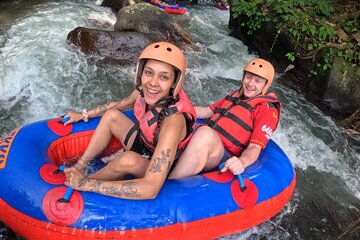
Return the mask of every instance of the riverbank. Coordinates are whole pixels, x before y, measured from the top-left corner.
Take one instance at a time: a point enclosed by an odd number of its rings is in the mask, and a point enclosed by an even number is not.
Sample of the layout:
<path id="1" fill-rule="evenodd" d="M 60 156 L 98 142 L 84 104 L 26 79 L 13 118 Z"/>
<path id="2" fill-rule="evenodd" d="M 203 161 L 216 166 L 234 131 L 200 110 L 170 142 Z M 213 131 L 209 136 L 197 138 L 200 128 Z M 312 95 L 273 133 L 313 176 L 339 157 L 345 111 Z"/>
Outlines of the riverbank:
<path id="1" fill-rule="evenodd" d="M 232 35 L 239 39 L 249 46 L 249 50 L 274 63 L 277 72 L 281 73 L 280 81 L 287 86 L 301 93 L 326 113 L 333 117 L 353 134 L 360 134 L 360 96 L 357 92 L 360 92 L 360 3 L 356 1 L 331 1 L 327 0 L 293 1 L 281 1 L 277 2 L 261 1 L 252 2 L 240 0 L 230 0 L 231 8 L 229 26 Z"/>

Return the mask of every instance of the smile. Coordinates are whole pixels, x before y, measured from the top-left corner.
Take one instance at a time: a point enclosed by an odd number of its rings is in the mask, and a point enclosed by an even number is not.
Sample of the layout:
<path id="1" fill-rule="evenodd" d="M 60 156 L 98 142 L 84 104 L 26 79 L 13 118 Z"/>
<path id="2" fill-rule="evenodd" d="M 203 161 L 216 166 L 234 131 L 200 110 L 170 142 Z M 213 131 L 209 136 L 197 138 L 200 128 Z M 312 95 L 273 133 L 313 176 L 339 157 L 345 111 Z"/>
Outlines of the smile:
<path id="1" fill-rule="evenodd" d="M 147 88 L 146 89 L 147 95 L 150 97 L 155 97 L 160 91 Z"/>

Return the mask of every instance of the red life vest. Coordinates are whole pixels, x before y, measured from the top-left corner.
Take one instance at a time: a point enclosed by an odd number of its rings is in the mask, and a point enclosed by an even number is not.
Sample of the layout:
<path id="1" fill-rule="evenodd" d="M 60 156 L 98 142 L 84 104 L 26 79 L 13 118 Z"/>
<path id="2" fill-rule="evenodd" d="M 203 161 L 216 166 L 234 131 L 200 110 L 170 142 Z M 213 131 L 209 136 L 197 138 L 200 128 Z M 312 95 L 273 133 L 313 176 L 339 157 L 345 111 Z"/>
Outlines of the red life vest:
<path id="1" fill-rule="evenodd" d="M 220 108 L 216 107 L 214 110 L 214 114 L 207 123 L 212 128 L 217 131 L 225 148 L 235 156 L 239 156 L 242 151 L 248 146 L 253 129 L 254 120 L 251 115 L 256 106 L 261 103 L 266 102 L 270 103 L 277 108 L 279 115 L 281 110 L 281 104 L 274 93 L 269 93 L 265 95 L 259 95 L 253 98 L 244 100 L 240 98 L 242 94 L 242 90 L 236 91 L 226 96 L 225 99 Z"/>
<path id="2" fill-rule="evenodd" d="M 157 143 L 157 136 L 159 132 L 158 121 L 160 116 L 162 115 L 166 117 L 176 113 L 183 113 L 187 124 L 187 135 L 184 140 L 180 143 L 178 147 L 178 151 L 184 149 L 186 145 L 189 141 L 191 137 L 195 123 L 196 117 L 196 113 L 194 108 L 191 102 L 185 92 L 181 89 L 179 92 L 179 99 L 176 103 L 165 108 L 163 104 L 156 106 L 150 110 L 146 111 L 146 103 L 144 98 L 140 96 L 137 99 L 134 106 L 134 114 L 136 119 L 136 123 L 140 136 L 144 143 L 150 150 L 154 151 L 155 147 Z"/>

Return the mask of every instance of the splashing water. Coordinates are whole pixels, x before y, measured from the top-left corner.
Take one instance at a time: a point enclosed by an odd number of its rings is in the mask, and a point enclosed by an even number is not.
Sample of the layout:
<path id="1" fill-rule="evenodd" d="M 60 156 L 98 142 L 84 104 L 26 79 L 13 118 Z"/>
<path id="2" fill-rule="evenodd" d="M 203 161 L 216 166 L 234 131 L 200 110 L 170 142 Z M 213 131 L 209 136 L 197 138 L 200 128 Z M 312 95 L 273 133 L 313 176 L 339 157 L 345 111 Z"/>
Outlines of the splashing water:
<path id="1" fill-rule="evenodd" d="M 88 63 L 87 57 L 66 42 L 67 34 L 77 26 L 111 30 L 117 16 L 109 9 L 98 6 L 102 1 L 63 1 L 32 1 L 24 3 L 17 8 L 27 10 L 10 16 L 4 14 L 6 10 L 0 10 L 0 16 L 7 16 L 5 23 L 0 25 L 0 123 L 2 135 L 18 126 L 45 118 L 52 118 L 62 115 L 69 109 L 91 108 L 115 99 L 122 99 L 133 90 L 134 67 L 110 67 L 100 68 Z M 284 108 L 279 127 L 272 137 L 287 154 L 296 168 L 298 181 L 294 196 L 280 214 L 268 221 L 244 232 L 221 238 L 222 239 L 332 239 L 339 236 L 360 214 L 360 154 L 359 139 L 350 138 L 343 129 L 336 125 L 333 119 L 325 115 L 296 92 L 277 84 L 276 80 L 273 89 L 282 101 Z M 239 87 L 243 66 L 256 55 L 247 53 L 247 47 L 238 40 L 230 36 L 227 28 L 229 13 L 204 4 L 188 6 L 188 15 L 178 17 L 183 27 L 193 35 L 202 51 L 186 53 L 188 65 L 184 86 L 192 101 L 197 105 L 206 105 L 220 98 L 230 91 Z M 11 4 L 22 4 L 16 1 Z M 355 235 L 348 238 L 355 239 Z"/>

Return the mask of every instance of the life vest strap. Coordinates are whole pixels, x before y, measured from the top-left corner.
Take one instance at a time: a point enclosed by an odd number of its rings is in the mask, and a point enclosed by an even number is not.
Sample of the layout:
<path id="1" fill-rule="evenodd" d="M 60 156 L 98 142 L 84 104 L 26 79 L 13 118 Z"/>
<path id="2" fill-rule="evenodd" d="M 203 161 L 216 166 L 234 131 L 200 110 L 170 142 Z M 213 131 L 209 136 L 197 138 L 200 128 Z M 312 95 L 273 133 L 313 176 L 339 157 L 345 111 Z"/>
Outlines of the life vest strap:
<path id="1" fill-rule="evenodd" d="M 137 124 L 134 124 L 134 125 L 129 131 L 126 136 L 124 141 L 124 145 L 127 146 L 128 144 L 128 142 L 130 138 L 136 130 L 138 130 Z"/>
<path id="2" fill-rule="evenodd" d="M 222 135 L 228 140 L 232 142 L 235 146 L 242 147 L 240 148 L 244 149 L 248 146 L 244 144 L 243 144 L 235 138 L 229 133 L 226 131 L 215 122 L 211 120 L 209 120 L 207 121 L 209 126 L 218 132 Z"/>
<path id="3" fill-rule="evenodd" d="M 245 130 L 249 132 L 252 132 L 253 130 L 252 126 L 251 126 L 246 123 L 241 119 L 235 115 L 229 112 L 229 109 L 215 108 L 214 113 L 219 113 L 221 115 L 230 119 L 239 125 Z"/>
<path id="4" fill-rule="evenodd" d="M 149 121 L 148 119 L 148 126 L 150 126 L 157 122 L 159 118 L 160 114 L 159 116 L 158 110 L 157 112 L 155 108 L 154 107 L 151 111 L 153 115 L 153 119 L 152 117 Z"/>
<path id="5" fill-rule="evenodd" d="M 178 108 L 176 106 L 172 106 L 174 107 L 171 107 L 163 109 L 163 112 L 165 116 L 170 116 L 178 112 Z"/>
<path id="6" fill-rule="evenodd" d="M 234 104 L 230 107 L 233 107 L 235 105 L 239 105 L 246 109 L 250 112 L 254 111 L 253 110 L 253 107 L 249 104 L 245 102 L 240 98 L 239 97 L 235 97 L 228 95 L 224 98 L 227 100 L 233 103 Z"/>

